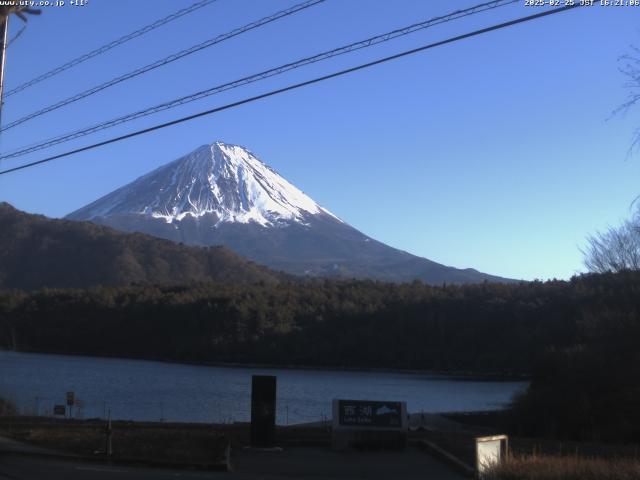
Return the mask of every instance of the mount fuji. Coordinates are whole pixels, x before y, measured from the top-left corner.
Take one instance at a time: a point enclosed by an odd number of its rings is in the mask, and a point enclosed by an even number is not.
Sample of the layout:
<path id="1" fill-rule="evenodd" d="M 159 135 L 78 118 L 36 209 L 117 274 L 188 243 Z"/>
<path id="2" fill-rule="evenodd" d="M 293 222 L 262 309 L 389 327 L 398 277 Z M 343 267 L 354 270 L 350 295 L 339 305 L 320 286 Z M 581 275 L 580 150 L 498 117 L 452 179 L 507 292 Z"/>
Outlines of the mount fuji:
<path id="1" fill-rule="evenodd" d="M 245 148 L 218 141 L 198 148 L 190 154 L 158 168 L 67 216 L 71 220 L 84 220 L 113 227 L 120 230 L 141 232 L 190 245 L 223 245 L 252 260 L 272 268 L 299 275 L 356 277 L 399 282 L 417 280 L 435 284 L 510 280 L 485 274 L 473 269 L 459 269 L 443 265 L 388 246 L 363 234 L 314 201 Z"/>

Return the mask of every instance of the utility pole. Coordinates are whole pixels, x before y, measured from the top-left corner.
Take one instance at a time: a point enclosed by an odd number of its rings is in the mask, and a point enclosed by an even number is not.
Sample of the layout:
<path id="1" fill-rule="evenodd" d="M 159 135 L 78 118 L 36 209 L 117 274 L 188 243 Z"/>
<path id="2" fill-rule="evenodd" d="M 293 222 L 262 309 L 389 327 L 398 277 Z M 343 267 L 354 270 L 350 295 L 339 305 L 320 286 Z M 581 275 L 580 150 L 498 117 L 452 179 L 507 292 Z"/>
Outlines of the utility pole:
<path id="1" fill-rule="evenodd" d="M 0 51 L 0 126 L 1 124 L 1 116 L 3 103 L 5 62 L 6 62 L 6 52 L 8 40 L 9 22 L 10 13 L 3 13 L 2 18 L 0 18 L 0 39 L 2 39 L 2 45 Z"/>

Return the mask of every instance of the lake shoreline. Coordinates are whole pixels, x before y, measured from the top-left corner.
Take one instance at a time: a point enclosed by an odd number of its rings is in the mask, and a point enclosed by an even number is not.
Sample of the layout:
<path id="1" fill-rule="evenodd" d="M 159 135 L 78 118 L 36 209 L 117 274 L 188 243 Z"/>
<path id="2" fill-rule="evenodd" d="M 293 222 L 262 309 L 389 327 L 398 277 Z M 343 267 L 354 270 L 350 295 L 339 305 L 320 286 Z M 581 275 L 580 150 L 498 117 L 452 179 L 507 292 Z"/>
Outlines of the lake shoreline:
<path id="1" fill-rule="evenodd" d="M 360 366 L 350 367 L 324 366 L 318 365 L 272 364 L 233 362 L 204 362 L 146 357 L 126 357 L 107 355 L 98 355 L 90 353 L 76 353 L 52 351 L 13 350 L 0 347 L 0 352 L 11 352 L 31 354 L 41 354 L 74 357 L 85 357 L 143 361 L 183 365 L 210 367 L 233 368 L 280 369 L 288 370 L 331 371 L 337 372 L 386 373 L 420 375 L 436 378 L 445 378 L 449 380 L 498 382 L 529 381 L 532 376 L 522 373 L 486 372 L 448 371 L 375 367 L 364 367 Z"/>
<path id="2" fill-rule="evenodd" d="M 320 420 L 330 415 L 332 400 L 337 398 L 406 401 L 408 411 L 441 412 L 490 410 L 507 407 L 514 395 L 527 388 L 527 381 L 494 381 L 421 372 L 417 373 L 336 369 L 271 368 L 263 365 L 248 368 L 238 364 L 224 366 L 167 362 L 111 357 L 93 357 L 61 354 L 0 351 L 0 394 L 4 392 L 15 405 L 17 415 L 50 414 L 66 402 L 67 392 L 74 392 L 79 408 L 66 413 L 79 418 L 107 417 L 109 410 L 113 420 L 156 421 L 176 421 L 224 423 L 249 420 L 252 375 L 272 375 L 277 377 L 278 395 L 277 422 L 285 425 Z"/>

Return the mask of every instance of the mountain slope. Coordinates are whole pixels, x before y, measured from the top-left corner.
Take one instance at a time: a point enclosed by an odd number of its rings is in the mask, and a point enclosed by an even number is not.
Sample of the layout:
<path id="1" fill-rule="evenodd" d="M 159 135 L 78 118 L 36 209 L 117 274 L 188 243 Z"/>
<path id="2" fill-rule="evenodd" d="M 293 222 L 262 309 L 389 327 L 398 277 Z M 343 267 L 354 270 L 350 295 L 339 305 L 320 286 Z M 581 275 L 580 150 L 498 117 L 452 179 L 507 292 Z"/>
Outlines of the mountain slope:
<path id="1" fill-rule="evenodd" d="M 470 269 L 456 269 L 389 247 L 359 232 L 319 205 L 243 147 L 215 142 L 161 167 L 68 215 L 69 220 L 87 220 L 126 231 L 137 231 L 191 245 L 223 245 L 243 256 L 267 266 L 300 275 L 357 277 L 399 282 L 417 279 L 430 283 L 461 283 L 507 280 Z"/>
<path id="2" fill-rule="evenodd" d="M 146 235 L 121 233 L 109 228 L 88 223 L 49 219 L 39 215 L 32 215 L 17 210 L 6 203 L 0 203 L 0 288 L 34 289 L 44 287 L 84 287 L 101 284 L 124 285 L 134 282 L 145 282 L 157 284 L 183 284 L 196 281 L 218 281 L 242 283 L 277 283 L 282 275 L 255 264 L 222 247 L 208 248 L 189 247 Z"/>

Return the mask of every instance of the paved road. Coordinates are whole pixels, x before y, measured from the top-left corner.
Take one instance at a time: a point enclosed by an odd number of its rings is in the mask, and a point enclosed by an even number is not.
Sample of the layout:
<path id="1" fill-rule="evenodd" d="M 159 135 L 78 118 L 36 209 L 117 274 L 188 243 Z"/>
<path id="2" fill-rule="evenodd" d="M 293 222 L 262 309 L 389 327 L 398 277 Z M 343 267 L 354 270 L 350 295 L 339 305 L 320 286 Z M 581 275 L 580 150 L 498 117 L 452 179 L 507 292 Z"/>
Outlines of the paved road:
<path id="1" fill-rule="evenodd" d="M 278 480 L 305 479 L 322 480 L 337 479 L 341 480 L 352 479 L 372 480 L 381 479 L 407 479 L 459 480 L 464 479 L 436 460 L 418 450 L 410 449 L 406 452 L 342 453 L 319 448 L 290 448 L 280 452 L 235 451 L 232 456 L 233 472 L 201 472 L 136 468 L 35 457 L 21 456 L 0 453 L 0 480 L 181 480 L 220 479 L 239 480 Z"/>
<path id="2" fill-rule="evenodd" d="M 0 454 L 0 480 L 181 480 L 198 480 L 212 478 L 211 472 L 189 472 L 139 468 L 133 468 L 99 464 L 95 463 L 79 463 L 67 460 L 55 460 L 38 457 L 20 456 L 9 454 Z M 218 472 L 219 476 L 226 474 Z"/>
<path id="3" fill-rule="evenodd" d="M 459 475 L 437 460 L 417 449 L 411 448 L 403 452 L 335 452 L 328 449 L 316 448 L 290 448 L 281 452 L 235 451 L 232 457 L 232 465 L 239 478 L 272 480 L 291 479 L 305 479 L 322 480 L 337 479 L 344 480 L 351 479 L 374 480 L 382 479 L 423 480 L 427 479 L 440 480 L 459 480 L 465 478 Z"/>

